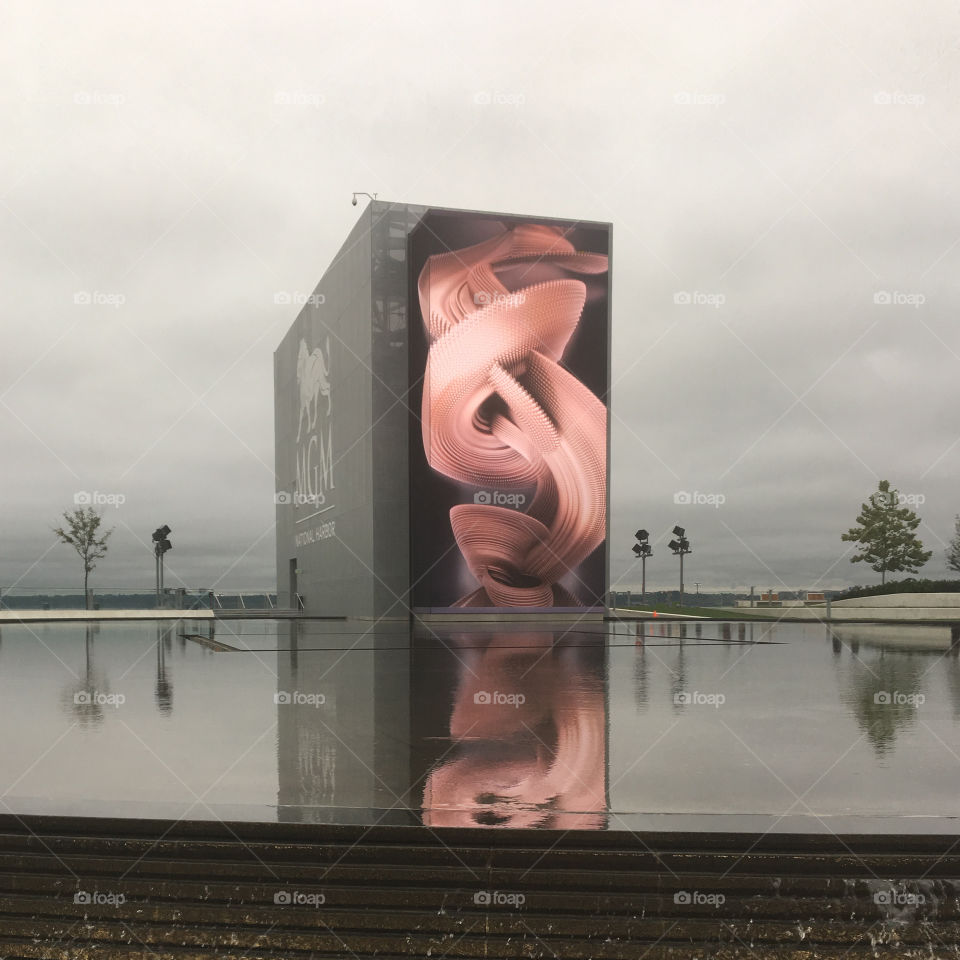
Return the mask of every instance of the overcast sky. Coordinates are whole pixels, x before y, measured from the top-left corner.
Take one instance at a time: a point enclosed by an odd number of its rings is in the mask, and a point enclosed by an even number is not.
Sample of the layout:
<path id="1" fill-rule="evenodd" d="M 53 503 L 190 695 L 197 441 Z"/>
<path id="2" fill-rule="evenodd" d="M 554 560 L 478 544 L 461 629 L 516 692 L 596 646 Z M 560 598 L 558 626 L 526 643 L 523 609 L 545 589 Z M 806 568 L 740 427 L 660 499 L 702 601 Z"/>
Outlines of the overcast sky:
<path id="1" fill-rule="evenodd" d="M 689 587 L 830 587 L 877 581 L 838 538 L 881 477 L 920 503 L 920 536 L 935 554 L 923 573 L 946 577 L 943 550 L 960 504 L 958 267 L 960 260 L 959 14 L 955 2 L 626 3 L 521 2 L 452 3 L 61 3 L 7 0 L 0 8 L 0 296 L 4 334 L 0 368 L 0 586 L 76 585 L 79 562 L 48 530 L 80 490 L 124 497 L 123 505 L 103 507 L 115 534 L 93 585 L 151 585 L 150 532 L 164 521 L 173 528 L 167 585 L 257 588 L 274 584 L 272 353 L 297 310 L 274 301 L 277 292 L 309 293 L 358 216 L 350 192 L 367 190 L 389 200 L 613 222 L 613 579 L 624 587 L 640 583 L 628 546 L 638 525 L 655 535 L 647 586 L 674 587 L 677 563 L 658 541 L 676 522 L 686 526 L 695 552 L 686 562 Z M 681 491 L 711 502 L 675 504 Z"/>

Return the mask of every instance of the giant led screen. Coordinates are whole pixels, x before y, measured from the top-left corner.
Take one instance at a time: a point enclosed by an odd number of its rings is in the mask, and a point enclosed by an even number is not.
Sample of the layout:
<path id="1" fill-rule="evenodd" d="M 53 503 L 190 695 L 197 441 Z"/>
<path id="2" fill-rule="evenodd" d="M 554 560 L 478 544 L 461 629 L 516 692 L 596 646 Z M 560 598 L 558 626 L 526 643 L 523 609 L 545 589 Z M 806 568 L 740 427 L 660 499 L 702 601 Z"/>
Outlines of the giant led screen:
<path id="1" fill-rule="evenodd" d="M 430 210 L 410 236 L 411 492 L 411 603 L 417 610 L 598 608 L 603 606 L 606 574 L 609 336 L 609 225 Z"/>

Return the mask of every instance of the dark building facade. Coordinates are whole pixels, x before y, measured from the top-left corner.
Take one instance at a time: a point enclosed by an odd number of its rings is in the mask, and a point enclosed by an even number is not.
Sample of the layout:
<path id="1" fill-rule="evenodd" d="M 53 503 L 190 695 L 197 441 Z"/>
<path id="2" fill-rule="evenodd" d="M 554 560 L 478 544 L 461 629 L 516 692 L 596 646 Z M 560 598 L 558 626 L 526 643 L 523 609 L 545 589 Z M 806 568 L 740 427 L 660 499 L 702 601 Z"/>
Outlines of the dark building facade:
<path id="1" fill-rule="evenodd" d="M 607 584 L 607 556 L 610 225 L 443 209 L 375 201 L 369 204 L 274 354 L 278 588 L 282 603 L 299 597 L 305 615 L 404 618 L 411 613 L 602 613 Z"/>

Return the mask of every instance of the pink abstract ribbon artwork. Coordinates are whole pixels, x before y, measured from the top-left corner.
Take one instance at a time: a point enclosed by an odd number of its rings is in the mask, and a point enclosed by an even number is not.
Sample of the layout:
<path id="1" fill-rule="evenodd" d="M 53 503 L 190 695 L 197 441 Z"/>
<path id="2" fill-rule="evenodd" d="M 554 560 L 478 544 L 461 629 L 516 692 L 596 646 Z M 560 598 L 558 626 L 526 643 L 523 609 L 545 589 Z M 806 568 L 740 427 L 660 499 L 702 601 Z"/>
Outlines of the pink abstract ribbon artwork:
<path id="1" fill-rule="evenodd" d="M 461 669 L 453 700 L 449 729 L 450 747 L 424 780 L 423 822 L 430 827 L 472 827 L 582 829 L 603 829 L 606 821 L 606 716 L 603 681 L 595 672 L 591 651 L 557 646 L 553 634 L 493 634 L 485 648 L 478 647 L 475 634 L 453 639 Z M 517 706 L 491 701 L 491 691 L 513 691 Z"/>
<path id="2" fill-rule="evenodd" d="M 587 285 L 579 276 L 606 273 L 608 263 L 606 255 L 577 251 L 558 227 L 522 223 L 474 246 L 429 257 L 419 277 L 418 292 L 429 344 L 422 405 L 423 444 L 430 467 L 454 481 L 500 491 L 536 490 L 526 511 L 490 503 L 463 503 L 449 511 L 453 535 L 479 587 L 453 605 L 473 607 L 546 607 L 582 605 L 580 599 L 559 583 L 605 540 L 607 407 L 560 362 L 580 322 L 587 296 Z"/>

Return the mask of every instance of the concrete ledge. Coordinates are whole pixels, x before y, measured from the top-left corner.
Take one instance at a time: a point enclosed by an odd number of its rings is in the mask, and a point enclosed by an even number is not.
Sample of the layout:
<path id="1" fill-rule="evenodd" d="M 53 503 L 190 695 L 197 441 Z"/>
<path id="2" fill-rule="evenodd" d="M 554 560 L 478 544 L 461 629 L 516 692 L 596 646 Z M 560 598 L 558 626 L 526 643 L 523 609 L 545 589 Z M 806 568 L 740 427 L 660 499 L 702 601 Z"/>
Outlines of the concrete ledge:
<path id="1" fill-rule="evenodd" d="M 146 610 L 132 610 L 118 609 L 116 610 L 0 610 L 0 623 L 95 621 L 207 619 L 214 619 L 215 613 L 209 609 L 187 610 L 168 610 L 164 609 Z"/>
<path id="2" fill-rule="evenodd" d="M 665 613 L 618 608 L 611 608 L 609 619 L 622 620 L 693 620 L 704 621 L 712 618 L 699 615 L 674 613 Z M 748 619 L 746 618 L 739 618 L 734 613 L 730 619 Z"/>
<path id="3" fill-rule="evenodd" d="M 830 605 L 830 620 L 889 621 L 938 621 L 960 623 L 960 593 L 901 593 L 833 601 Z M 802 608 L 790 608 L 790 618 L 826 620 L 826 604 Z"/>
<path id="4" fill-rule="evenodd" d="M 597 622 L 604 621 L 604 613 L 600 611 L 588 613 L 527 613 L 502 610 L 495 613 L 463 610 L 463 612 L 445 613 L 414 613 L 414 621 L 426 623 L 475 622 L 488 624 L 503 623 L 529 623 L 533 624 L 554 623 Z"/>
<path id="5" fill-rule="evenodd" d="M 934 609 L 945 608 L 960 612 L 960 593 L 898 593 L 834 601 L 831 606 L 844 608 L 851 607 L 878 608 L 915 608 Z"/>

